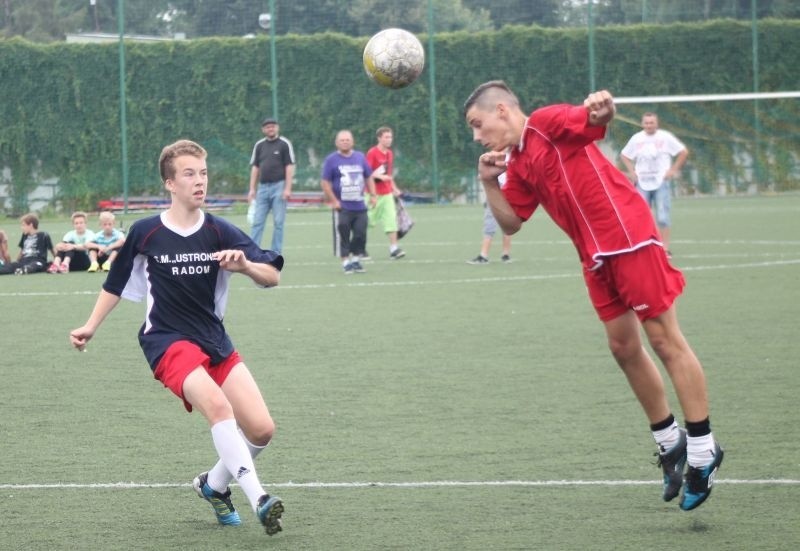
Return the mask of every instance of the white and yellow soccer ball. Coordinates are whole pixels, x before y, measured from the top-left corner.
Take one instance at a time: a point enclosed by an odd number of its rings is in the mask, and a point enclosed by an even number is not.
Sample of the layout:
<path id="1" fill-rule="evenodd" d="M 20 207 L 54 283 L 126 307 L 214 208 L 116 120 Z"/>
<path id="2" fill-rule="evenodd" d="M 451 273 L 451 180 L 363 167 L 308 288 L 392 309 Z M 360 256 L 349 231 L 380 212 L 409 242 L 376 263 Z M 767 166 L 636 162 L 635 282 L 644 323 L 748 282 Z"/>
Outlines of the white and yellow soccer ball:
<path id="1" fill-rule="evenodd" d="M 369 39 L 363 53 L 363 66 L 370 79 L 382 86 L 395 89 L 408 86 L 418 78 L 424 67 L 424 50 L 419 40 L 411 33 L 402 29 L 392 28 L 380 31 Z"/>

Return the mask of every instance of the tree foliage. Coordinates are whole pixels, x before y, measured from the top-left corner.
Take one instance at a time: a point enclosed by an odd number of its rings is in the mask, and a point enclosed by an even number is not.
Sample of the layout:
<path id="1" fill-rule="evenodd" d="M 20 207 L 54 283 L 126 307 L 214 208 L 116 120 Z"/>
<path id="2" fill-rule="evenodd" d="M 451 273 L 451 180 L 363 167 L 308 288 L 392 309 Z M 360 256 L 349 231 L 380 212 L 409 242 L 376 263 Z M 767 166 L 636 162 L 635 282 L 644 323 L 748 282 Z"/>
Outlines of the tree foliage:
<path id="1" fill-rule="evenodd" d="M 10 169 L 16 209 L 21 209 L 28 189 L 43 178 L 57 177 L 62 185 L 62 201 L 70 208 L 94 208 L 98 199 L 121 194 L 118 44 L 39 44 L 16 38 L 0 41 L 0 96 L 15 99 L 0 103 L 0 167 Z M 127 150 L 132 194 L 159 193 L 161 188 L 155 162 L 162 146 L 184 136 L 196 140 L 209 149 L 215 193 L 243 193 L 247 183 L 249 152 L 260 135 L 259 121 L 271 111 L 270 40 L 263 36 L 255 39 L 218 38 L 152 43 L 126 43 Z M 289 35 L 276 38 L 282 130 L 294 142 L 298 159 L 298 189 L 318 188 L 319 161 L 332 149 L 336 130 L 352 128 L 359 148 L 371 146 L 376 126 L 387 124 L 395 129 L 397 164 L 405 189 L 431 191 L 432 147 L 429 80 L 425 76 L 405 90 L 387 90 L 366 79 L 360 60 L 366 40 L 329 32 L 305 36 Z M 441 191 L 446 195 L 463 192 L 463 178 L 471 173 L 478 147 L 472 144 L 460 110 L 464 100 L 479 82 L 504 77 L 528 108 L 556 101 L 579 102 L 588 87 L 587 30 L 509 25 L 498 31 L 440 33 L 436 37 L 436 119 Z M 727 20 L 702 24 L 640 25 L 599 29 L 596 37 L 598 85 L 622 95 L 682 94 L 750 91 L 753 65 L 742 46 L 750 41 L 750 23 Z M 732 149 L 746 152 L 754 125 L 747 109 L 715 113 L 711 119 L 673 115 L 674 107 L 665 106 L 658 109 L 665 126 L 670 120 L 691 120 L 697 126 L 680 133 L 689 142 L 693 160 L 709 159 L 704 180 L 714 182 L 730 163 Z M 762 90 L 800 90 L 795 60 L 800 58 L 800 22 L 767 20 L 759 24 Z M 763 162 L 776 164 L 773 179 L 788 182 L 778 160 L 796 154 L 797 101 L 790 99 L 784 112 L 769 113 L 773 104 L 761 104 L 761 125 L 771 129 L 769 157 Z M 616 133 L 632 127 L 610 130 L 610 139 L 624 139 Z M 747 139 L 732 142 L 733 133 Z M 659 64 L 642 62 L 657 57 Z"/>
<path id="2" fill-rule="evenodd" d="M 416 33 L 428 31 L 428 0 L 275 0 L 275 32 L 279 34 L 312 34 L 324 32 L 337 32 L 352 36 L 365 36 L 390 26 L 402 27 Z M 179 32 L 190 38 L 221 36 L 241 37 L 260 33 L 258 15 L 269 10 L 269 0 L 229 0 L 225 1 L 179 0 L 124 0 L 124 20 L 126 33 L 170 37 Z M 539 25 L 544 27 L 587 26 L 589 17 L 588 0 L 431 0 L 435 17 L 435 30 L 441 31 L 498 29 L 505 25 Z M 117 0 L 97 0 L 93 6 L 88 0 L 0 0 L 0 37 L 20 36 L 35 42 L 61 41 L 66 34 L 85 32 L 118 33 Z M 751 18 L 751 0 L 592 0 L 593 25 L 599 26 L 616 24 L 689 22 L 723 18 L 746 19 Z M 758 0 L 756 17 L 800 18 L 800 3 L 795 0 Z"/>
<path id="3" fill-rule="evenodd" d="M 429 28 L 427 2 L 404 3 L 393 0 L 353 0 L 347 9 L 348 16 L 356 23 L 355 34 L 359 36 L 370 35 L 383 28 L 392 27 L 402 27 L 414 33 L 424 32 Z M 483 8 L 470 9 L 464 6 L 461 0 L 433 0 L 432 4 L 435 21 L 435 30 L 440 31 L 462 30 L 473 31 L 484 30 L 494 28 L 488 9 Z"/>
<path id="4" fill-rule="evenodd" d="M 560 11 L 573 9 L 572 5 L 562 5 L 561 0 L 540 0 L 536 1 L 524 0 L 496 0 L 489 2 L 482 0 L 464 0 L 465 6 L 473 10 L 488 9 L 491 18 L 496 28 L 509 24 L 517 24 L 526 25 L 535 24 L 547 27 L 558 26 L 560 22 Z"/>

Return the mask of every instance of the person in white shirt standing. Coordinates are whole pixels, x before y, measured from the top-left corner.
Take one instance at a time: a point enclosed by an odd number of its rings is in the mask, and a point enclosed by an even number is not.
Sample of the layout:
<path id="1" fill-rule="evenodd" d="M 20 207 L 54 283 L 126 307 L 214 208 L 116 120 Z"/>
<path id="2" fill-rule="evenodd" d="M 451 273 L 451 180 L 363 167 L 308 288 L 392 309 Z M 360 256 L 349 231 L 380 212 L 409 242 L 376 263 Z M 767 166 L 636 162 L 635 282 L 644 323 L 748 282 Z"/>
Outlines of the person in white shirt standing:
<path id="1" fill-rule="evenodd" d="M 649 205 L 654 208 L 656 220 L 667 255 L 671 256 L 669 244 L 671 223 L 671 181 L 678 175 L 688 156 L 689 152 L 685 145 L 672 133 L 659 128 L 658 116 L 654 113 L 648 112 L 643 114 L 641 123 L 643 130 L 633 135 L 621 152 L 621 158 L 627 169 L 628 175 Z"/>

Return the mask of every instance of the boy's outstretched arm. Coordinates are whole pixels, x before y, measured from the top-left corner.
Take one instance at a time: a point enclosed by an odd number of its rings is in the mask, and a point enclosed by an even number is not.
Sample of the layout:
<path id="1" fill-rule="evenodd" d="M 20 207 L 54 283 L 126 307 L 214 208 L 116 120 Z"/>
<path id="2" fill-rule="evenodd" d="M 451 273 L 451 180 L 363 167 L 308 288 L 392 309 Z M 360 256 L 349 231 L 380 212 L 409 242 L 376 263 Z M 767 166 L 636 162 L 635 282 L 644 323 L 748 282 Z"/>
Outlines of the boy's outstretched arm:
<path id="1" fill-rule="evenodd" d="M 221 268 L 228 271 L 241 273 L 248 276 L 258 285 L 266 287 L 272 287 L 277 286 L 280 280 L 280 272 L 274 267 L 268 264 L 249 261 L 246 257 L 243 251 L 235 249 L 225 250 L 214 253 L 215 257 L 219 262 Z"/>
<path id="2" fill-rule="evenodd" d="M 73 330 L 70 333 L 70 339 L 72 346 L 81 351 L 85 350 L 87 343 L 93 336 L 97 329 L 106 317 L 120 301 L 120 297 L 104 290 L 101 290 L 93 310 L 87 321 L 83 326 Z"/>

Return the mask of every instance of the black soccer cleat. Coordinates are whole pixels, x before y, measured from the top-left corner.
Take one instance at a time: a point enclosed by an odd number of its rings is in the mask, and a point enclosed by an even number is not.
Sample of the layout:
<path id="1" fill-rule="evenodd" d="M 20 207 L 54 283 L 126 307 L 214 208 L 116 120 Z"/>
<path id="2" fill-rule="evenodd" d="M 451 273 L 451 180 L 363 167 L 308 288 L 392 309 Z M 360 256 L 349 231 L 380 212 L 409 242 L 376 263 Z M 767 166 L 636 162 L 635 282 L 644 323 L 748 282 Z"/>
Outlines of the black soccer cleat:
<path id="1" fill-rule="evenodd" d="M 714 479 L 723 459 L 724 451 L 717 442 L 715 444 L 715 449 L 712 453 L 714 458 L 709 464 L 701 468 L 697 468 L 690 466 L 687 471 L 685 480 L 686 486 L 679 505 L 682 510 L 688 511 L 696 508 L 702 504 L 710 495 L 713 485 Z"/>
<path id="2" fill-rule="evenodd" d="M 267 534 L 271 536 L 276 534 L 282 530 L 281 517 L 284 511 L 284 506 L 281 500 L 276 496 L 272 496 L 265 494 L 259 499 L 256 511 L 258 518 L 264 527 Z"/>
<path id="3" fill-rule="evenodd" d="M 657 465 L 663 470 L 663 492 L 662 496 L 663 500 L 668 502 L 679 495 L 683 482 L 683 472 L 687 459 L 687 435 L 685 429 L 679 429 L 679 439 L 677 444 L 668 451 L 657 452 L 658 458 Z"/>

